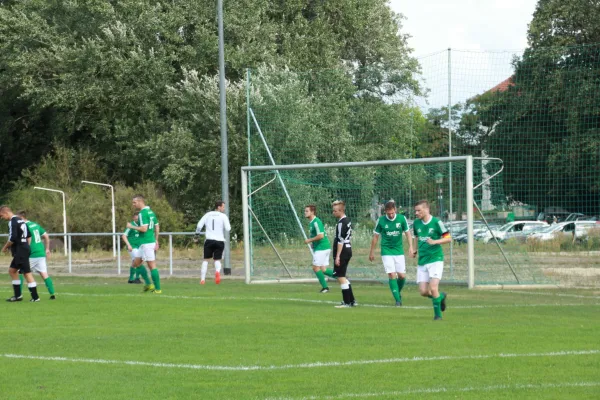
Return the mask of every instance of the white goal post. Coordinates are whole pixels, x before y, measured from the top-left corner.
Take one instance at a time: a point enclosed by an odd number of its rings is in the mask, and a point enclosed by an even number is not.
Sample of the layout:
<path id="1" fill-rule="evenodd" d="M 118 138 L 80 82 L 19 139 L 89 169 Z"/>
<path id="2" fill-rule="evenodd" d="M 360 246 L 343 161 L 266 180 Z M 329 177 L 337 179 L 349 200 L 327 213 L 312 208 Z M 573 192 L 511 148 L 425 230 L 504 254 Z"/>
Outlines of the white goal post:
<path id="1" fill-rule="evenodd" d="M 465 195 L 466 203 L 467 251 L 468 287 L 473 288 L 475 284 L 474 266 L 473 211 L 474 206 L 473 187 L 473 156 L 455 156 L 450 157 L 392 160 L 311 164 L 245 166 L 241 168 L 242 204 L 243 218 L 245 282 L 248 284 L 253 283 L 282 282 L 306 282 L 308 279 L 294 279 L 285 265 L 285 261 L 281 257 L 277 251 L 277 245 L 270 239 L 259 221 L 250 206 L 250 200 L 252 195 L 262 188 L 256 189 L 253 193 L 249 193 L 249 176 L 253 172 L 272 172 L 278 180 L 293 210 L 294 206 L 288 194 L 280 175 L 280 171 L 293 170 L 338 169 L 347 168 L 373 167 L 451 163 L 465 163 Z M 251 264 L 252 251 L 251 234 L 251 216 L 255 218 L 256 225 L 263 230 L 272 249 L 276 254 L 291 278 L 266 280 L 253 279 Z M 310 269 L 309 253 L 307 251 L 306 260 L 306 269 Z M 301 224 L 295 209 L 294 214 L 297 223 Z"/>

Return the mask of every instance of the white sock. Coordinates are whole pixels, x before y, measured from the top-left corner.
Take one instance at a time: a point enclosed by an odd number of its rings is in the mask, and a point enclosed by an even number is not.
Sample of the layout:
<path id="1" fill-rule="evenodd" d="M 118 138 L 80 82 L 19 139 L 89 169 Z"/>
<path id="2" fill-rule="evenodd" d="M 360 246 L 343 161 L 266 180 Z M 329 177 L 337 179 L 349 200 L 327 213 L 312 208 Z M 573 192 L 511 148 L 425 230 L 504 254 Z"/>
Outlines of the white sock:
<path id="1" fill-rule="evenodd" d="M 33 288 L 37 286 L 36 282 L 31 282 L 33 283 L 28 283 L 28 287 L 31 288 Z"/>
<path id="2" fill-rule="evenodd" d="M 201 280 L 205 280 L 207 271 L 208 263 L 207 261 L 203 261 L 201 269 Z"/>
<path id="3" fill-rule="evenodd" d="M 12 280 L 12 284 L 15 285 L 20 285 L 20 280 Z"/>
<path id="4" fill-rule="evenodd" d="M 220 274 L 221 268 L 221 262 L 217 260 L 215 262 L 215 268 L 216 272 L 219 272 Z"/>

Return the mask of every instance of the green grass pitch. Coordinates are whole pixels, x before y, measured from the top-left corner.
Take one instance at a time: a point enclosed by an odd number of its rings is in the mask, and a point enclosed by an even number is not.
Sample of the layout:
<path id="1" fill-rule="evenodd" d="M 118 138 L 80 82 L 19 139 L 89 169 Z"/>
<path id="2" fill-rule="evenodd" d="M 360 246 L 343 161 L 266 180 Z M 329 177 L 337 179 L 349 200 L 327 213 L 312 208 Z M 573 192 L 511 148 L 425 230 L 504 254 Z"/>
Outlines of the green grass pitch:
<path id="1" fill-rule="evenodd" d="M 332 306 L 342 298 L 336 283 L 329 294 L 318 294 L 318 284 L 246 285 L 238 281 L 224 280 L 219 286 L 210 281 L 202 287 L 195 280 L 163 279 L 163 295 L 143 293 L 141 285 L 128 285 L 125 278 L 88 278 L 60 276 L 54 278 L 58 299 L 50 302 L 44 285 L 39 286 L 42 302 L 30 304 L 28 292 L 23 303 L 2 303 L 2 339 L 0 354 L 0 397 L 6 399 L 397 399 L 509 399 L 600 399 L 600 290 L 470 291 L 462 287 L 444 286 L 449 295 L 444 321 L 433 321 L 432 301 L 419 297 L 415 285 L 407 286 L 403 292 L 404 307 L 395 309 L 388 286 L 356 282 L 352 285 L 360 306 L 350 309 L 337 309 Z M 8 276 L 3 274 L 2 294 L 8 298 L 11 294 Z"/>

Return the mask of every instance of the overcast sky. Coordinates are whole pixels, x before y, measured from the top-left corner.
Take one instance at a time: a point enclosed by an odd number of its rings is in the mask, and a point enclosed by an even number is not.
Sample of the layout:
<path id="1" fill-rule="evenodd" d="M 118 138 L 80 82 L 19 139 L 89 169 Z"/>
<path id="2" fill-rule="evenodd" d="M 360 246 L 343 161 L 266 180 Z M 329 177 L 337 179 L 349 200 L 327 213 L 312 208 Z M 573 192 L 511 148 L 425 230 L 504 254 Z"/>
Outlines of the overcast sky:
<path id="1" fill-rule="evenodd" d="M 516 55 L 520 55 L 527 44 L 527 30 L 538 0 L 389 0 L 390 7 L 395 11 L 405 16 L 402 32 L 410 35 L 409 44 L 414 50 L 413 55 L 417 57 L 421 64 L 425 85 L 431 90 L 426 104 L 420 104 L 423 108 L 445 106 L 448 101 L 448 56 L 447 49 L 452 48 L 451 74 L 452 78 L 452 103 L 464 100 L 474 95 L 482 93 L 509 77 L 512 73 L 511 59 Z"/>
<path id="2" fill-rule="evenodd" d="M 450 47 L 455 49 L 472 50 L 512 50 L 525 48 L 527 44 L 526 36 L 528 25 L 531 20 L 538 0 L 389 0 L 390 6 L 395 12 L 403 14 L 406 18 L 403 31 L 413 37 L 408 41 L 415 51 L 415 55 L 420 56 Z"/>

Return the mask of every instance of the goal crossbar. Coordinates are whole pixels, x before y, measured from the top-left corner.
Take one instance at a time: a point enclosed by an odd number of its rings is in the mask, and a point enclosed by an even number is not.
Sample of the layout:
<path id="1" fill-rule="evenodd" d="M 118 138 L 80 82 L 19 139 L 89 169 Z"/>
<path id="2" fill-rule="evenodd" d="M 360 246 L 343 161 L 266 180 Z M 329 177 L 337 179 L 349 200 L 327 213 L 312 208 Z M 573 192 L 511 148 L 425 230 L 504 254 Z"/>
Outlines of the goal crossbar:
<path id="1" fill-rule="evenodd" d="M 249 172 L 270 171 L 290 170 L 311 169 L 346 168 L 386 166 L 450 163 L 454 162 L 465 163 L 466 168 L 465 185 L 466 192 L 467 234 L 468 238 L 467 247 L 468 287 L 474 288 L 474 251 L 473 228 L 473 156 L 454 156 L 450 157 L 420 158 L 416 159 L 386 160 L 351 162 L 324 163 L 318 164 L 287 164 L 277 165 L 243 166 L 241 169 L 242 203 L 243 220 L 245 283 L 251 284 L 250 236 L 249 211 L 249 197 L 248 176 Z"/>

